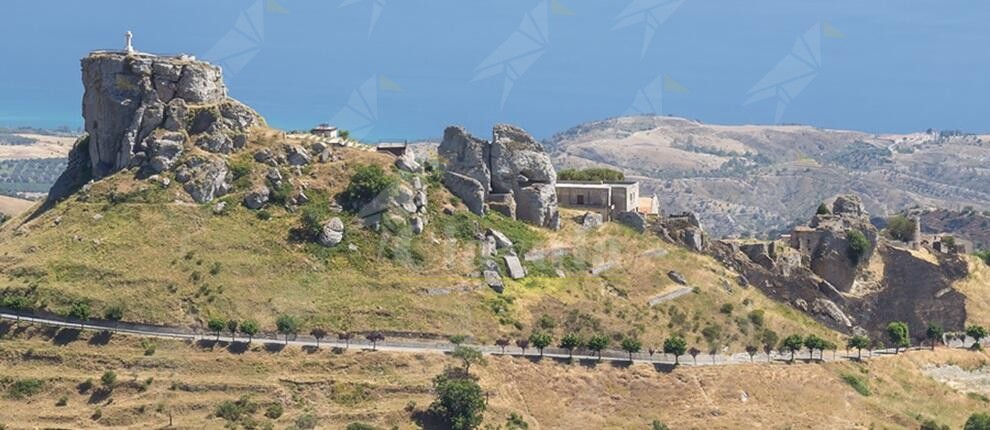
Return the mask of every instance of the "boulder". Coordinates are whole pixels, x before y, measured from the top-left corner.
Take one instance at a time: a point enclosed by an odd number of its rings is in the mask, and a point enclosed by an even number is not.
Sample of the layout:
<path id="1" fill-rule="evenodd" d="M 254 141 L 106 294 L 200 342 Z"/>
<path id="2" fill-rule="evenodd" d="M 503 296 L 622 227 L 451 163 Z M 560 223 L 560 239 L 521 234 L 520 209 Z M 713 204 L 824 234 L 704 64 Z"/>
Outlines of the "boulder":
<path id="1" fill-rule="evenodd" d="M 589 230 L 593 230 L 597 229 L 603 225 L 604 219 L 602 215 L 598 213 L 594 212 L 586 212 L 581 218 L 581 225 L 583 229 Z"/>
<path id="2" fill-rule="evenodd" d="M 526 273 L 518 257 L 514 255 L 507 255 L 503 257 L 506 264 L 509 274 L 512 279 L 520 279 L 525 277 Z"/>
<path id="3" fill-rule="evenodd" d="M 300 166 L 309 164 L 311 161 L 311 155 L 306 150 L 306 149 L 298 145 L 285 145 L 286 161 L 293 166 Z"/>
<path id="4" fill-rule="evenodd" d="M 470 211 L 475 214 L 482 215 L 485 213 L 485 198 L 486 188 L 474 178 L 451 171 L 445 171 L 443 179 L 443 184 L 451 193 L 460 198 Z"/>
<path id="5" fill-rule="evenodd" d="M 485 200 L 490 189 L 491 177 L 489 168 L 490 148 L 488 142 L 474 137 L 461 127 L 448 127 L 444 133 L 444 137 L 438 148 L 438 154 L 445 165 L 447 173 L 453 173 L 474 180 L 481 188 L 481 202 Z M 450 190 L 463 200 L 473 199 L 474 189 L 460 187 Z M 466 197 L 458 192 L 465 192 L 472 195 Z"/>
<path id="6" fill-rule="evenodd" d="M 550 228 L 555 230 L 559 228 L 559 213 L 555 185 L 547 183 L 535 183 L 528 186 L 521 188 L 516 196 L 516 211 L 517 219 L 542 227 Z"/>
<path id="7" fill-rule="evenodd" d="M 493 270 L 485 270 L 483 273 L 484 278 L 486 283 L 491 289 L 500 294 L 504 292 L 504 283 L 501 276 L 497 271 Z"/>
<path id="8" fill-rule="evenodd" d="M 229 180 L 231 175 L 227 166 L 223 159 L 217 158 L 209 158 L 201 156 L 195 156 L 186 161 L 183 165 L 180 172 L 175 173 L 177 181 L 184 182 L 184 189 L 197 203 L 205 203 L 225 194 L 230 190 Z"/>
<path id="9" fill-rule="evenodd" d="M 397 158 L 395 162 L 395 166 L 400 170 L 412 173 L 418 173 L 423 171 L 422 166 L 417 162 L 415 158 L 415 154 L 411 151 L 406 151 L 403 155 Z"/>
<path id="10" fill-rule="evenodd" d="M 394 199 L 394 205 L 399 207 L 411 214 L 416 213 L 418 208 L 417 204 L 415 202 L 415 192 L 406 185 L 403 184 L 398 186 Z"/>
<path id="11" fill-rule="evenodd" d="M 513 242 L 509 238 L 499 231 L 492 229 L 488 229 L 486 233 L 486 237 L 494 238 L 497 248 L 500 249 L 509 248 L 513 247 Z"/>
<path id="12" fill-rule="evenodd" d="M 848 215 L 859 217 L 867 214 L 866 210 L 861 198 L 857 195 L 853 194 L 841 195 L 836 197 L 832 204 L 832 214 L 837 216 Z"/>
<path id="13" fill-rule="evenodd" d="M 270 160 L 273 159 L 274 155 L 271 149 L 267 148 L 263 148 L 256 151 L 253 155 L 256 162 L 262 163 L 266 163 Z"/>
<path id="14" fill-rule="evenodd" d="M 186 118 L 188 111 L 187 105 L 184 99 L 178 98 L 171 100 L 166 107 L 165 118 L 163 124 L 163 128 L 169 131 L 178 132 L 186 129 Z"/>
<path id="15" fill-rule="evenodd" d="M 264 186 L 257 186 L 245 195 L 244 200 L 245 206 L 253 210 L 261 209 L 269 201 L 270 193 L 269 187 Z"/>
<path id="16" fill-rule="evenodd" d="M 176 96 L 194 104 L 201 104 L 218 103 L 226 97 L 226 90 L 220 69 L 207 63 L 198 62 L 188 62 L 182 68 L 182 72 L 175 91 Z"/>
<path id="17" fill-rule="evenodd" d="M 494 126 L 491 150 L 491 163 L 492 191 L 498 193 L 517 192 L 518 189 L 531 183 L 539 183 L 556 184 L 556 174 L 549 156 L 540 144 L 525 131 L 515 126 L 504 124 Z"/>
<path id="18" fill-rule="evenodd" d="M 646 231 L 647 223 L 645 216 L 637 212 L 620 212 L 615 215 L 616 221 L 624 225 L 628 226 L 641 233 Z"/>
<path id="19" fill-rule="evenodd" d="M 516 219 L 517 209 L 515 199 L 511 193 L 491 193 L 488 197 L 488 202 L 487 202 L 489 210 L 495 212 L 512 219 Z"/>
<path id="20" fill-rule="evenodd" d="M 344 225 L 341 219 L 337 217 L 333 217 L 322 228 L 318 238 L 318 243 L 325 247 L 333 247 L 341 243 L 344 235 Z"/>
<path id="21" fill-rule="evenodd" d="M 418 216 L 414 216 L 411 220 L 411 224 L 412 232 L 417 235 L 422 234 L 425 226 L 425 223 L 422 217 Z"/>
<path id="22" fill-rule="evenodd" d="M 676 283 L 682 285 L 687 285 L 688 283 L 687 279 L 680 273 L 676 271 L 669 271 L 667 274 L 670 279 Z"/>
<path id="23" fill-rule="evenodd" d="M 173 167 L 177 162 L 183 153 L 185 136 L 183 134 L 174 132 L 167 132 L 159 135 L 152 135 L 147 138 L 144 143 L 146 153 L 148 158 L 148 167 L 154 173 L 160 173 Z"/>

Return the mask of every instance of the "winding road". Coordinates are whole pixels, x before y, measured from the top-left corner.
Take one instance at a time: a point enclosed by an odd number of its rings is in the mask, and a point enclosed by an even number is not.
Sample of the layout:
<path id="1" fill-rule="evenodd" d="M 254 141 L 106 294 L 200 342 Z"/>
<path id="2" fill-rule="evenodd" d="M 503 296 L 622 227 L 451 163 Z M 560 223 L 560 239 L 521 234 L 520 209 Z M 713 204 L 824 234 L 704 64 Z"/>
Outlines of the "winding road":
<path id="1" fill-rule="evenodd" d="M 457 346 L 451 343 L 422 340 L 382 341 L 374 345 L 364 339 L 354 339 L 348 343 L 335 339 L 318 341 L 310 336 L 295 336 L 287 341 L 272 334 L 250 338 L 243 336 L 233 336 L 220 334 L 219 342 L 255 343 L 260 345 L 311 347 L 343 348 L 355 347 L 360 349 L 403 353 L 451 353 Z M 52 317 L 24 316 L 0 311 L 0 319 L 63 328 L 96 331 L 107 331 L 144 337 L 201 342 L 214 342 L 218 339 L 216 334 L 191 332 L 171 327 L 143 325 L 139 327 L 133 324 L 96 321 L 83 323 Z M 790 358 L 790 353 L 772 352 L 769 356 L 761 351 L 751 358 L 748 353 L 720 353 L 713 355 L 705 353 L 699 354 L 696 360 L 689 355 L 680 356 L 680 365 L 697 366 L 727 365 L 757 363 L 768 364 L 788 362 Z M 531 347 L 525 350 L 514 346 L 503 348 L 491 345 L 475 345 L 463 344 L 487 355 L 519 356 L 537 358 L 541 355 L 537 349 Z M 541 356 L 551 359 L 571 359 L 581 361 L 599 361 L 597 354 L 590 354 L 585 351 L 578 351 L 572 355 L 560 348 L 546 348 Z M 651 357 L 645 352 L 631 354 L 632 362 L 651 364 L 657 366 L 674 365 L 673 355 L 658 352 Z M 850 354 L 828 351 L 820 355 L 815 353 L 815 362 L 852 361 L 857 359 L 855 352 Z M 630 354 L 619 350 L 607 350 L 602 352 L 601 361 L 621 363 L 630 363 Z M 863 351 L 864 360 L 893 354 L 893 350 L 876 350 L 871 353 Z M 797 361 L 810 361 L 807 350 L 794 354 Z"/>

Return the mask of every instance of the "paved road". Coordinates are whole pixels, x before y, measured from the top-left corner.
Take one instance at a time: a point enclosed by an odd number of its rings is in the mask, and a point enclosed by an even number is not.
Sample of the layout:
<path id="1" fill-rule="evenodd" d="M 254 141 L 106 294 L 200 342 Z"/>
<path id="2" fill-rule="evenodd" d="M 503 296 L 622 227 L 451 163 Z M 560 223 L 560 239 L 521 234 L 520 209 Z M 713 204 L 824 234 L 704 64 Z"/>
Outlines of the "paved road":
<path id="1" fill-rule="evenodd" d="M 218 338 L 214 333 L 194 333 L 164 326 L 143 326 L 139 329 L 126 324 L 117 327 L 113 323 L 89 322 L 82 324 L 61 319 L 31 316 L 18 316 L 14 314 L 0 312 L 0 319 L 15 320 L 48 326 L 97 331 L 108 331 L 152 338 L 212 342 Z M 319 341 L 319 347 L 336 348 L 346 348 L 350 347 L 402 353 L 447 353 L 453 351 L 455 345 L 449 343 L 424 340 L 383 341 L 374 346 L 364 339 L 354 339 L 347 344 L 336 339 Z M 790 354 L 771 353 L 769 358 L 765 353 L 760 352 L 751 358 L 747 353 L 736 353 L 711 355 L 706 353 L 699 354 L 696 360 L 688 355 L 680 356 L 680 365 L 699 366 L 744 364 L 753 362 L 767 364 L 784 362 L 790 358 Z M 317 341 L 311 337 L 299 336 L 287 341 L 273 336 L 262 336 L 251 339 L 243 336 L 220 335 L 219 342 L 251 342 L 257 344 L 276 346 L 317 347 Z M 486 354 L 534 357 L 540 357 L 539 352 L 534 348 L 528 348 L 525 352 L 514 346 L 503 349 L 497 346 L 485 345 L 465 345 L 479 350 Z M 570 355 L 567 351 L 556 348 L 546 348 L 542 356 L 553 359 L 572 359 L 582 361 L 598 361 L 598 356 L 583 352 Z M 651 357 L 646 353 L 632 354 L 633 362 L 657 365 L 673 365 L 674 356 L 658 353 Z M 629 363 L 629 354 L 623 351 L 607 350 L 602 353 L 601 362 Z M 827 351 L 823 355 L 824 361 L 847 361 L 856 359 L 855 352 L 847 356 L 844 352 Z M 893 350 L 863 352 L 863 360 L 892 354 Z M 794 355 L 798 361 L 807 361 L 809 357 L 807 350 Z M 819 353 L 814 356 L 818 362 Z"/>

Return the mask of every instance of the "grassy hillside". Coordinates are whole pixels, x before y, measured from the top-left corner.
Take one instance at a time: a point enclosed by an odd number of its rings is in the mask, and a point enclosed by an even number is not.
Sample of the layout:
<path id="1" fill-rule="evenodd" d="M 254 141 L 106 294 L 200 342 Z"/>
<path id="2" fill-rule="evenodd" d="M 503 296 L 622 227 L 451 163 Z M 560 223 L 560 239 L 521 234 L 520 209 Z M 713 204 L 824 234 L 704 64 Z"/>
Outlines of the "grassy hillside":
<path id="1" fill-rule="evenodd" d="M 343 245 L 329 251 L 292 234 L 301 226 L 301 215 L 270 204 L 263 215 L 240 205 L 244 192 L 262 181 L 267 166 L 252 162 L 247 150 L 230 161 L 238 177 L 224 214 L 214 214 L 213 204 L 194 204 L 175 182 L 165 188 L 125 171 L 98 183 L 23 226 L 17 219 L 0 228 L 0 291 L 5 295 L 26 295 L 41 309 L 64 314 L 74 302 L 90 302 L 94 316 L 117 304 L 125 308 L 124 320 L 201 327 L 210 316 L 242 320 L 253 317 L 270 331 L 278 314 L 294 314 L 305 320 L 307 327 L 321 326 L 329 330 L 386 330 L 439 335 L 465 334 L 487 343 L 501 336 L 526 336 L 536 326 L 554 331 L 559 338 L 565 331 L 641 336 L 647 347 L 658 345 L 665 336 L 678 331 L 704 351 L 710 343 L 739 350 L 746 344 L 755 344 L 765 328 L 783 336 L 792 332 L 836 335 L 792 308 L 771 301 L 755 289 L 738 287 L 735 274 L 713 260 L 610 223 L 595 233 L 582 230 L 568 213 L 561 232 L 542 231 L 496 215 L 476 217 L 459 206 L 451 216 L 440 211 L 444 204 L 458 204 L 436 181 L 424 176 L 429 192 L 429 222 L 423 235 L 415 236 L 402 226 L 376 233 L 362 228 L 354 214 L 340 213 L 347 227 Z M 487 228 L 496 228 L 513 238 L 522 254 L 533 249 L 570 248 L 570 255 L 527 264 L 531 276 L 507 283 L 505 295 L 494 294 L 479 277 L 478 243 L 473 237 Z M 294 180 L 305 184 L 313 205 L 326 205 L 328 197 L 341 192 L 357 165 L 379 164 L 398 177 L 389 156 L 348 148 L 337 150 L 341 160 L 306 167 Z M 655 307 L 647 306 L 650 298 L 680 288 L 666 274 L 673 269 L 684 275 L 695 292 Z M 286 137 L 270 131 L 254 137 L 251 147 L 280 145 Z M 592 276 L 593 268 L 611 267 Z"/>
<path id="2" fill-rule="evenodd" d="M 159 340 L 149 355 L 149 342 L 121 335 L 104 338 L 86 333 L 4 325 L 0 345 L 0 409 L 9 428 L 158 428 L 167 425 L 170 414 L 176 428 L 219 428 L 227 422 L 216 414 L 220 404 L 246 398 L 248 406 L 238 422 L 279 429 L 314 422 L 318 428 L 340 428 L 357 421 L 383 428 L 413 429 L 418 415 L 432 402 L 431 378 L 455 361 L 440 354 L 400 354 L 364 351 L 303 351 L 293 348 L 277 351 L 229 349 L 224 345 L 195 345 Z M 988 408 L 986 387 L 969 394 L 924 376 L 934 366 L 953 365 L 964 371 L 983 368 L 990 358 L 987 354 L 956 350 L 920 351 L 874 359 L 865 363 L 795 364 L 684 367 L 664 372 L 647 365 L 571 364 L 551 360 L 533 361 L 518 358 L 488 357 L 487 364 L 472 367 L 488 397 L 487 424 L 505 424 L 510 414 L 518 414 L 533 429 L 572 428 L 628 429 L 647 428 L 656 419 L 676 429 L 779 428 L 864 429 L 868 428 L 915 429 L 927 418 L 960 429 L 968 414 Z M 102 388 L 101 376 L 109 370 L 117 374 L 114 388 L 108 392 Z M 283 407 L 276 419 L 264 416 L 275 403 Z M 851 384 L 857 384 L 866 395 L 860 394 Z"/>

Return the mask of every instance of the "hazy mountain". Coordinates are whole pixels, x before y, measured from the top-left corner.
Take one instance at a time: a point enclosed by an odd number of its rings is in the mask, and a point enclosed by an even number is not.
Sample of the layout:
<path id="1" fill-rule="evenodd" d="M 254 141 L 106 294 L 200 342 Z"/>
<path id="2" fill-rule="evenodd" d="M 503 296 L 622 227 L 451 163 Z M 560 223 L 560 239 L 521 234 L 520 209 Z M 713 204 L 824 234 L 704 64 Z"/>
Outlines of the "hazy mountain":
<path id="1" fill-rule="evenodd" d="M 617 118 L 583 124 L 554 136 L 545 142 L 558 167 L 607 166 L 622 170 L 628 176 L 643 181 L 644 193 L 656 192 L 668 212 L 690 210 L 698 213 L 709 231 L 716 235 L 761 235 L 786 229 L 805 217 L 825 198 L 839 193 L 852 192 L 862 195 L 869 211 L 878 216 L 917 206 L 959 209 L 967 205 L 981 210 L 990 207 L 990 140 L 985 136 L 935 130 L 903 135 L 878 135 L 853 131 L 820 129 L 808 126 L 718 126 L 676 117 L 637 116 Z"/>

